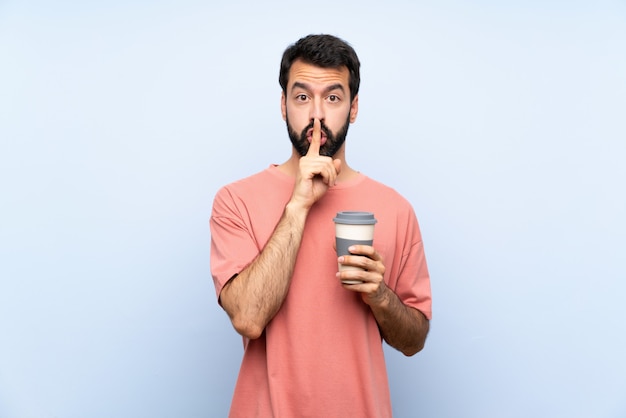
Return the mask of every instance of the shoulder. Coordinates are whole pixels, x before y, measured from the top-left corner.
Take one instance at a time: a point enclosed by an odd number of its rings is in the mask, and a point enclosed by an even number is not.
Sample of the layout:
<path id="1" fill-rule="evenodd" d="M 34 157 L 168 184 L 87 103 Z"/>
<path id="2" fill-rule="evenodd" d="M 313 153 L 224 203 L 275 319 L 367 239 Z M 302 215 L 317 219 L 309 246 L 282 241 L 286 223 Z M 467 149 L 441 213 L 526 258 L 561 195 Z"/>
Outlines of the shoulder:
<path id="1" fill-rule="evenodd" d="M 371 178 L 363 174 L 363 180 L 360 187 L 364 187 L 368 194 L 373 195 L 381 199 L 387 199 L 387 202 L 397 207 L 402 207 L 411 208 L 410 202 L 394 188 L 379 181 Z"/>
<path id="2" fill-rule="evenodd" d="M 269 168 L 221 187 L 217 192 L 214 199 L 214 209 L 218 210 L 227 207 L 237 207 L 241 210 L 247 211 L 249 209 L 259 210 L 269 205 L 280 204 L 284 201 L 286 195 L 288 197 L 292 189 L 294 180 L 278 171 L 275 166 L 270 166 Z"/>
<path id="3" fill-rule="evenodd" d="M 257 186 L 263 183 L 266 176 L 265 172 L 267 169 L 227 184 L 218 189 L 218 190 L 214 197 L 214 209 L 224 206 L 229 206 L 238 201 L 245 198 L 250 195 L 250 191 L 254 191 Z"/>
<path id="4" fill-rule="evenodd" d="M 256 173 L 255 173 L 243 178 L 237 180 L 223 186 L 220 190 L 233 190 L 244 189 L 252 187 L 261 183 L 267 182 L 271 177 L 269 173 L 271 168 L 268 168 Z"/>
<path id="5" fill-rule="evenodd" d="M 365 196 L 369 206 L 379 220 L 380 224 L 393 229 L 399 234 L 414 234 L 419 235 L 419 229 L 417 217 L 414 207 L 411 202 L 394 188 L 374 179 L 364 176 L 361 186 L 361 195 Z"/>

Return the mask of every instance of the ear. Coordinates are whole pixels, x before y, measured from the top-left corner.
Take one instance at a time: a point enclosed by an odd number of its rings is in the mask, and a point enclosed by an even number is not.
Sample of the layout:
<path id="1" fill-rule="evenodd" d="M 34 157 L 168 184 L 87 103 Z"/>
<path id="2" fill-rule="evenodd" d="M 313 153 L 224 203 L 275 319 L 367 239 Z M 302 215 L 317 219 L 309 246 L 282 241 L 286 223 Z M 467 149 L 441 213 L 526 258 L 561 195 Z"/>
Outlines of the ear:
<path id="1" fill-rule="evenodd" d="M 358 93 L 354 98 L 351 104 L 350 111 L 350 123 L 354 123 L 356 119 L 358 112 Z"/>
<path id="2" fill-rule="evenodd" d="M 281 112 L 283 120 L 286 121 L 287 114 L 286 105 L 286 98 L 284 92 L 282 92 L 281 95 Z"/>

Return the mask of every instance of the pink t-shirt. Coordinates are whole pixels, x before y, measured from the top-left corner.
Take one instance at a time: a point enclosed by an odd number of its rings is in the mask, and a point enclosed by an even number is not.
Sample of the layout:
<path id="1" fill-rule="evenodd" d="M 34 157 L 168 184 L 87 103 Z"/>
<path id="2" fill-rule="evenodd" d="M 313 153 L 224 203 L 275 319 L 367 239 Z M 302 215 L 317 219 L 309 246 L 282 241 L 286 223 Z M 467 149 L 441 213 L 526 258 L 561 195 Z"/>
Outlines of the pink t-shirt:
<path id="1" fill-rule="evenodd" d="M 288 295 L 277 315 L 270 321 L 261 337 L 255 340 L 244 339 L 244 355 L 231 406 L 230 417 L 288 417 L 390 417 L 392 413 L 381 336 L 373 314 L 357 293 L 344 289 L 336 278 L 337 258 L 334 248 L 334 218 L 339 211 L 353 210 L 373 212 L 377 220 L 373 245 L 382 256 L 386 267 L 385 282 L 405 304 L 421 311 L 430 319 L 431 315 L 430 281 L 417 220 L 410 204 L 394 190 L 359 173 L 356 178 L 333 186 L 310 210 Z M 222 188 L 215 197 L 211 222 L 211 269 L 218 297 L 225 283 L 249 264 L 260 252 L 271 235 L 293 190 L 294 180 L 273 166 L 266 170 Z"/>

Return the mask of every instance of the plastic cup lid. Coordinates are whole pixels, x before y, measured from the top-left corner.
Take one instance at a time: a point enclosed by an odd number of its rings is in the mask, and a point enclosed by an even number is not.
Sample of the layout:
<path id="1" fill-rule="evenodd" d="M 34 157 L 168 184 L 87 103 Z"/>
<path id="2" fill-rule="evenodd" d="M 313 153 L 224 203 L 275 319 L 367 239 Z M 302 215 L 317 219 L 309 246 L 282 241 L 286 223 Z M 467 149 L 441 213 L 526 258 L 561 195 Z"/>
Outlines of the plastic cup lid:
<path id="1" fill-rule="evenodd" d="M 370 212 L 354 211 L 342 211 L 337 213 L 336 217 L 332 220 L 336 223 L 358 225 L 364 225 L 375 224 L 377 221 L 374 216 L 374 214 Z"/>

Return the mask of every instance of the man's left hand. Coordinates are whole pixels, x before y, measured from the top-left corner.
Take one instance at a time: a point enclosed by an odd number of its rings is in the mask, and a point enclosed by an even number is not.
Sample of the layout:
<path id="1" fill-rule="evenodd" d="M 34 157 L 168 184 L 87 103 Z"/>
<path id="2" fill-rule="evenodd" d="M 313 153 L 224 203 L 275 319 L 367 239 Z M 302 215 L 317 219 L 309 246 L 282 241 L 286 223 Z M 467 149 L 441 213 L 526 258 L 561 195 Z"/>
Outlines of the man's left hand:
<path id="1" fill-rule="evenodd" d="M 385 290 L 387 289 L 384 280 L 385 266 L 381 255 L 376 251 L 374 247 L 366 245 L 354 245 L 349 248 L 350 254 L 338 257 L 338 262 L 346 266 L 360 267 L 360 270 L 354 269 L 344 270 L 337 273 L 337 277 L 342 283 L 343 287 L 349 290 L 361 293 L 364 302 L 370 305 L 375 305 L 383 303 Z M 344 280 L 353 281 L 360 281 L 363 283 L 349 284 L 343 283 Z"/>

